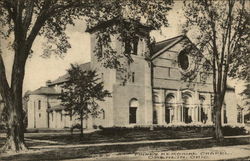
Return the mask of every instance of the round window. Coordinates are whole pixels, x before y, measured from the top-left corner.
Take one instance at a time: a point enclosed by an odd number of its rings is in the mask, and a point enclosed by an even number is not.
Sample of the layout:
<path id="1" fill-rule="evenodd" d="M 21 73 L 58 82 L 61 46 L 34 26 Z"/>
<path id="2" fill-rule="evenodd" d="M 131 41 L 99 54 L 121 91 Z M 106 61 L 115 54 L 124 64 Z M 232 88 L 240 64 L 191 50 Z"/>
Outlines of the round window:
<path id="1" fill-rule="evenodd" d="M 181 52 L 178 57 L 178 61 L 180 66 L 183 70 L 187 70 L 189 66 L 189 59 L 186 53 L 185 52 Z"/>

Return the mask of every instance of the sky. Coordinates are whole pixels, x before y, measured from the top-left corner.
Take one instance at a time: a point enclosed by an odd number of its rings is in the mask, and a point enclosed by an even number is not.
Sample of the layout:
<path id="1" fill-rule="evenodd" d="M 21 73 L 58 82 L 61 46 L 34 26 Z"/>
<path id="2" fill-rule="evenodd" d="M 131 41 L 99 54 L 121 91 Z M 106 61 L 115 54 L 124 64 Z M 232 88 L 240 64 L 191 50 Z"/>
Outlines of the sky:
<path id="1" fill-rule="evenodd" d="M 75 26 L 69 26 L 66 31 L 66 32 L 70 37 L 69 41 L 71 45 L 71 47 L 68 51 L 63 58 L 53 55 L 49 58 L 44 58 L 40 56 L 43 52 L 43 47 L 44 39 L 41 37 L 37 37 L 33 45 L 32 49 L 34 53 L 27 61 L 25 70 L 25 74 L 23 90 L 24 92 L 28 90 L 34 90 L 42 86 L 45 86 L 45 82 L 48 80 L 54 80 L 60 76 L 66 73 L 66 69 L 69 68 L 71 63 L 76 63 L 81 64 L 90 61 L 90 34 L 85 32 L 86 26 L 85 21 L 77 21 Z M 181 34 L 181 25 L 186 21 L 183 17 L 183 12 L 182 5 L 181 1 L 176 1 L 175 5 L 174 5 L 172 10 L 167 15 L 169 23 L 168 27 L 164 28 L 160 31 L 152 31 L 151 36 L 155 37 L 156 41 L 160 41 L 166 39 L 177 36 Z M 6 67 L 7 77 L 10 78 L 12 62 L 13 62 L 13 55 L 9 54 L 10 52 L 8 49 L 8 40 L 0 40 L 1 42 L 4 62 Z M 8 39 L 11 40 L 12 36 Z"/>

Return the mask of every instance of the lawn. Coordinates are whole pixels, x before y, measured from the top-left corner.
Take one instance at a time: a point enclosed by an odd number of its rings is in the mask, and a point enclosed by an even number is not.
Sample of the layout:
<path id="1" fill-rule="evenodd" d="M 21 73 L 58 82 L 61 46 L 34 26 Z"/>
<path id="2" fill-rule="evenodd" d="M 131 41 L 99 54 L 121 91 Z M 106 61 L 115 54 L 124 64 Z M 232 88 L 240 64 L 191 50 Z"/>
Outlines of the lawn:
<path id="1" fill-rule="evenodd" d="M 62 131 L 61 135 L 59 130 L 57 133 L 26 133 L 25 136 L 26 139 L 49 140 L 55 142 L 57 142 L 57 144 L 85 144 L 113 142 L 125 142 L 130 141 L 151 140 L 170 139 L 193 138 L 199 138 L 212 136 L 212 134 L 210 130 L 203 130 L 203 131 L 195 129 L 182 131 L 183 130 L 174 130 L 160 129 L 156 130 L 142 129 L 119 129 L 117 130 L 110 129 L 102 131 L 97 131 L 92 133 L 84 134 L 84 137 L 80 139 L 80 135 L 79 132 L 75 133 L 72 135 L 68 132 Z M 29 146 L 38 145 L 43 145 L 50 144 L 48 143 L 28 143 Z M 0 137 L 0 146 L 4 144 L 4 139 Z"/>
<path id="2" fill-rule="evenodd" d="M 162 151 L 175 150 L 194 149 L 207 148 L 217 146 L 246 145 L 245 144 L 250 144 L 249 137 L 241 138 L 235 138 L 227 139 L 222 143 L 216 143 L 213 139 L 205 140 L 181 141 L 177 142 L 153 143 L 145 143 L 143 144 L 139 143 L 131 145 L 108 145 L 100 146 L 78 147 L 69 148 L 61 146 L 57 148 L 51 148 L 33 149 L 31 148 L 35 146 L 62 145 L 69 145 L 67 144 L 80 145 L 98 143 L 107 143 L 124 142 L 133 141 L 150 140 L 173 139 L 196 138 L 202 138 L 212 136 L 212 132 L 211 128 L 184 128 L 186 129 L 178 128 L 171 129 L 161 128 L 156 128 L 153 130 L 146 128 L 136 128 L 132 129 L 120 128 L 112 128 L 108 129 L 104 129 L 101 131 L 97 131 L 92 133 L 84 134 L 84 137 L 80 139 L 79 132 L 75 133 L 71 136 L 70 132 L 62 131 L 58 131 L 51 133 L 48 132 L 44 133 L 25 133 L 25 137 L 27 145 L 32 149 L 28 152 L 20 154 L 10 155 L 3 154 L 0 160 L 57 160 L 77 158 L 95 157 L 105 155 L 112 153 L 121 154 L 131 154 L 136 152 L 145 151 L 155 151 L 157 152 Z M 0 146 L 4 144 L 5 138 L 0 136 Z"/>
<path id="3" fill-rule="evenodd" d="M 28 146 L 32 146 L 36 145 L 37 146 L 55 144 L 81 144 L 104 143 L 126 142 L 131 141 L 151 140 L 172 139 L 196 138 L 212 137 L 213 133 L 212 128 L 200 128 L 188 127 L 182 128 L 180 127 L 168 129 L 169 128 L 163 128 L 155 128 L 153 131 L 148 128 L 106 128 L 102 130 L 91 133 L 85 133 L 83 137 L 84 138 L 80 138 L 79 132 L 75 133 L 72 136 L 69 131 L 52 131 L 53 133 L 47 131 L 44 133 L 26 133 L 25 138 L 29 140 L 33 139 L 46 141 L 48 140 L 53 142 L 31 142 L 27 142 Z M 0 137 L 0 146 L 4 144 L 5 139 Z"/>
<path id="4" fill-rule="evenodd" d="M 236 138 L 232 139 L 225 139 L 224 143 L 217 144 L 214 140 L 210 139 L 211 140 L 188 141 L 177 142 L 161 143 L 136 144 L 130 145 L 120 145 L 98 146 L 87 147 L 75 148 L 70 148 L 64 147 L 66 148 L 46 149 L 42 149 L 34 151 L 27 153 L 12 155 L 3 156 L 0 160 L 13 160 L 18 161 L 23 160 L 27 161 L 40 160 L 57 160 L 68 159 L 85 158 L 102 156 L 106 156 L 111 153 L 122 154 L 133 154 L 136 152 L 140 152 L 144 151 L 149 152 L 157 152 L 173 150 L 196 149 L 213 147 L 217 146 L 221 146 L 242 145 L 249 144 L 249 138 Z"/>

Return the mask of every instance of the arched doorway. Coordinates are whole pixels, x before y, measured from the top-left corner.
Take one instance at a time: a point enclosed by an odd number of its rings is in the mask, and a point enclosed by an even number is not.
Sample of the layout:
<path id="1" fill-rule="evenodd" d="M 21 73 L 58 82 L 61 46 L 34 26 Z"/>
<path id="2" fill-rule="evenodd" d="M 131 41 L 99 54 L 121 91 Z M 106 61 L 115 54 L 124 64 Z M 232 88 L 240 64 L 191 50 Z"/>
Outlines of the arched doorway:
<path id="1" fill-rule="evenodd" d="M 137 122 L 137 109 L 139 106 L 138 100 L 136 98 L 132 98 L 129 103 L 129 124 L 136 124 Z"/>
<path id="2" fill-rule="evenodd" d="M 165 103 L 165 122 L 168 123 L 172 123 L 172 122 L 174 118 L 173 111 L 175 100 L 174 102 L 175 98 L 173 94 L 169 94 L 166 96 Z"/>
<path id="3" fill-rule="evenodd" d="M 205 124 L 206 123 L 208 118 L 207 113 L 207 108 L 206 110 L 204 106 L 205 98 L 205 97 L 201 95 L 199 96 L 200 106 L 198 109 L 198 118 L 200 118 L 200 121 Z M 201 116 L 199 116 L 200 113 Z"/>
<path id="4" fill-rule="evenodd" d="M 193 121 L 192 118 L 192 114 L 190 108 L 191 102 L 191 98 L 192 98 L 191 94 L 187 93 L 185 93 L 182 95 L 183 105 L 183 121 L 186 123 L 191 123 Z"/>

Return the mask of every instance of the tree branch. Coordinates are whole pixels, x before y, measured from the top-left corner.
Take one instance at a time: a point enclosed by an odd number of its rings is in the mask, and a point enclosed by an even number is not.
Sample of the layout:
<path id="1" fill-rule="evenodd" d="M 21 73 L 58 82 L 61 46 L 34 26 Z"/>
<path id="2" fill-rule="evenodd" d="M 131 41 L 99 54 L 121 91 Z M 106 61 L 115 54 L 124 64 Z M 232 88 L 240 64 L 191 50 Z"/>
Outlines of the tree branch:
<path id="1" fill-rule="evenodd" d="M 225 47 L 226 49 L 227 40 L 227 38 L 229 42 L 230 42 L 231 33 L 232 19 L 232 12 L 234 4 L 234 2 L 231 2 L 231 0 L 228 1 L 228 5 L 229 11 L 228 9 L 228 14 L 226 22 L 227 24 L 226 32 L 225 36 L 223 33 L 222 47 L 221 64 L 220 62 L 221 67 L 221 69 L 224 63 Z M 228 45 L 229 47 L 230 45 L 230 43 Z"/>
<path id="2" fill-rule="evenodd" d="M 26 34 L 27 32 L 32 20 L 32 18 L 34 7 L 34 0 L 26 0 L 28 1 L 25 8 L 26 12 L 25 11 L 25 16 L 23 21 L 23 25 L 24 31 Z"/>
<path id="3" fill-rule="evenodd" d="M 13 9 L 13 6 L 10 1 L 6 0 L 2 1 L 3 5 L 2 4 L 3 8 L 5 8 L 6 9 L 8 13 L 10 18 L 14 21 L 15 18 L 14 13 L 12 9 Z"/>
<path id="4" fill-rule="evenodd" d="M 40 30 L 48 18 L 47 16 L 50 16 L 47 13 L 52 1 L 46 0 L 41 10 L 39 15 L 36 20 L 32 28 L 30 33 L 27 37 L 26 42 L 27 48 L 28 50 L 31 49 L 33 43 Z"/>

